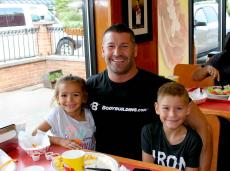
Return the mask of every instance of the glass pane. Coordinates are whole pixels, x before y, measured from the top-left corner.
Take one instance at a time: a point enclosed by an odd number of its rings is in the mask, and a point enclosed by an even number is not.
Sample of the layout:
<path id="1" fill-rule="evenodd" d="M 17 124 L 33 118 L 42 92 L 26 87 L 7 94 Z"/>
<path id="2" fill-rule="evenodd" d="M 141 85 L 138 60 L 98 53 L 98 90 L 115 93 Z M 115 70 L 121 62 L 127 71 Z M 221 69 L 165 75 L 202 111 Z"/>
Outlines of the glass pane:
<path id="1" fill-rule="evenodd" d="M 213 51 L 219 50 L 220 45 L 219 32 L 218 10 L 218 3 L 213 1 L 203 1 L 195 2 L 194 0 L 194 39 L 196 54 L 196 62 L 200 64 L 205 63 L 205 62 L 207 58 L 207 54 Z"/>
<path id="2" fill-rule="evenodd" d="M 227 0 L 226 3 L 226 33 L 230 32 L 230 0 Z"/>
<path id="3" fill-rule="evenodd" d="M 0 122 L 13 123 L 20 126 L 20 130 L 25 126 L 27 131 L 31 131 L 41 123 L 47 115 L 53 106 L 51 105 L 54 92 L 53 87 L 55 80 L 59 78 L 61 71 L 65 75 L 71 74 L 86 78 L 84 37 L 82 0 L 61 0 L 50 6 L 35 4 L 22 5 L 18 4 L 12 5 L 8 5 L 0 4 L 0 80 Z M 23 24 L 27 26 L 14 27 Z M 14 6 L 19 7 L 14 9 Z M 72 27 L 67 29 L 67 26 Z M 31 24 L 35 24 L 35 27 Z"/>
<path id="4" fill-rule="evenodd" d="M 25 18 L 23 14 L 23 9 L 21 8 L 0 8 L 0 27 L 4 27 L 19 26 L 24 26 L 26 25 L 25 20 Z"/>

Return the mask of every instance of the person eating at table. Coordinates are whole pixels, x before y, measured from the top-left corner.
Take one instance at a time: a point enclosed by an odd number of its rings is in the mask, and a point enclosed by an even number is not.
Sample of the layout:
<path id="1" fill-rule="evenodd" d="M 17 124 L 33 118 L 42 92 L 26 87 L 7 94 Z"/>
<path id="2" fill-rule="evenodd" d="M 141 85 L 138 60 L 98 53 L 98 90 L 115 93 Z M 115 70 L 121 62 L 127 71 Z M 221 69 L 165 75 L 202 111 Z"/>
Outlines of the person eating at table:
<path id="1" fill-rule="evenodd" d="M 157 101 L 155 104 L 155 108 L 157 115 L 159 115 L 161 122 L 160 121 L 148 124 L 143 127 L 141 135 L 142 159 L 143 161 L 157 164 L 165 166 L 170 167 L 176 168 L 182 171 L 199 171 L 199 162 L 200 154 L 202 146 L 202 141 L 198 134 L 188 126 L 184 125 L 185 120 L 188 116 L 189 96 L 187 91 L 184 86 L 178 83 L 174 82 L 166 83 L 159 88 Z"/>
<path id="2" fill-rule="evenodd" d="M 226 35 L 225 44 L 222 52 L 217 54 L 213 56 L 203 65 L 195 71 L 194 72 L 192 76 L 193 80 L 198 81 L 200 81 L 210 76 L 214 78 L 215 80 L 215 84 L 218 85 L 226 85 L 230 84 L 230 32 Z"/>
<path id="3" fill-rule="evenodd" d="M 154 109 L 154 102 L 156 101 L 158 88 L 165 83 L 171 81 L 167 79 L 145 70 L 138 68 L 135 62 L 137 55 L 138 48 L 135 42 L 135 36 L 133 31 L 129 27 L 124 24 L 114 24 L 107 29 L 103 34 L 102 49 L 102 54 L 106 64 L 107 68 L 102 72 L 92 76 L 87 81 L 87 85 L 89 98 L 88 100 L 95 122 L 97 128 L 95 136 L 97 141 L 96 146 L 97 151 L 120 156 L 134 159 L 141 160 L 141 130 L 144 125 L 153 121 L 154 122 L 158 119 Z M 212 154 L 210 128 L 205 117 L 194 102 L 190 102 L 188 111 L 190 113 L 186 120 L 189 125 L 197 131 L 202 138 L 203 146 L 200 163 L 202 170 L 206 171 L 209 170 Z"/>
<path id="4" fill-rule="evenodd" d="M 40 130 L 46 132 L 49 130 L 51 131 L 52 135 L 49 137 L 52 144 L 56 144 L 70 149 L 79 149 L 83 148 L 93 150 L 95 149 L 95 144 L 96 142 L 94 136 L 95 129 L 95 124 L 90 110 L 86 108 L 87 97 L 86 84 L 85 80 L 77 76 L 68 75 L 59 79 L 56 84 L 54 94 L 54 98 L 58 105 L 53 108 L 50 112 L 46 119 L 33 131 L 33 135 L 36 135 L 37 130 Z"/>

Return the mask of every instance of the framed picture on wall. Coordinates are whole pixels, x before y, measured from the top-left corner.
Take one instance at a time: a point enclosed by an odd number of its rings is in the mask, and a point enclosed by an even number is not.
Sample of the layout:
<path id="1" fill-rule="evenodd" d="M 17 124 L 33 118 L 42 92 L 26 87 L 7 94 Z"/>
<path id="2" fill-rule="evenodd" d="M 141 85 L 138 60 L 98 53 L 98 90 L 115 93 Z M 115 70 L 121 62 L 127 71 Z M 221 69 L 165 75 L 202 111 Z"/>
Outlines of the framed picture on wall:
<path id="1" fill-rule="evenodd" d="M 142 42 L 148 41 L 152 40 L 152 0 L 125 0 L 127 1 L 122 1 L 122 9 L 123 23 L 127 24 L 134 32 L 136 41 L 137 43 Z"/>

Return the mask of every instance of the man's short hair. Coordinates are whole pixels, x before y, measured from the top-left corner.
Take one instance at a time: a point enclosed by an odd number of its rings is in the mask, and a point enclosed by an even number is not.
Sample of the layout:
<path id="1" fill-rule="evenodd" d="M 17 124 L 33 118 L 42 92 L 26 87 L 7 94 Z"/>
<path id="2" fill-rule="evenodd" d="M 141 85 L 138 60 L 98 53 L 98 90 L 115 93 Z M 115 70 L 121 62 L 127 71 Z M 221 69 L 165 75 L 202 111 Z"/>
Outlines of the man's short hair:
<path id="1" fill-rule="evenodd" d="M 133 31 L 126 25 L 122 23 L 117 23 L 119 24 L 115 24 L 111 25 L 108 29 L 107 28 L 103 35 L 104 38 L 105 34 L 109 33 L 110 32 L 125 33 L 129 33 L 130 35 L 130 37 L 134 44 L 136 42 L 135 39 L 135 35 Z"/>

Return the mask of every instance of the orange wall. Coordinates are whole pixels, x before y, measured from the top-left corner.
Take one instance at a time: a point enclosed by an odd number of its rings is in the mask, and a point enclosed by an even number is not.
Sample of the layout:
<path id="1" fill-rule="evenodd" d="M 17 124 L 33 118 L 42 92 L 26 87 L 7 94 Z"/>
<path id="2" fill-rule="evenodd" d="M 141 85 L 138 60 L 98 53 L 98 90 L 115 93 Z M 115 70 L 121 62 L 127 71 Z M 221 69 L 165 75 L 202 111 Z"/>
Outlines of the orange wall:
<path id="1" fill-rule="evenodd" d="M 95 0 L 95 27 L 96 32 L 97 62 L 97 67 L 99 72 L 105 69 L 105 65 L 103 59 L 101 55 L 101 48 L 102 36 L 103 32 L 106 28 L 112 24 L 122 22 L 122 0 Z M 138 44 L 138 49 L 139 49 L 137 58 L 136 60 L 138 67 L 143 68 L 152 72 L 156 73 L 158 72 L 157 63 L 157 16 L 156 18 L 157 12 L 157 2 L 153 0 L 152 5 L 152 20 L 153 36 L 153 40 Z"/>

